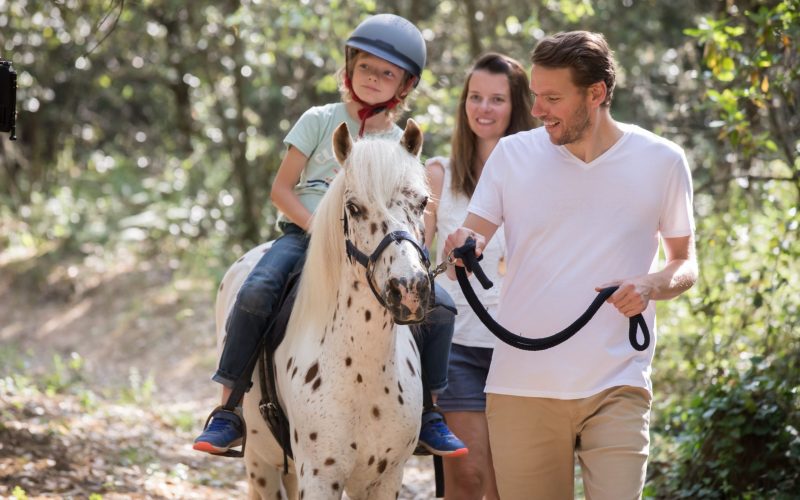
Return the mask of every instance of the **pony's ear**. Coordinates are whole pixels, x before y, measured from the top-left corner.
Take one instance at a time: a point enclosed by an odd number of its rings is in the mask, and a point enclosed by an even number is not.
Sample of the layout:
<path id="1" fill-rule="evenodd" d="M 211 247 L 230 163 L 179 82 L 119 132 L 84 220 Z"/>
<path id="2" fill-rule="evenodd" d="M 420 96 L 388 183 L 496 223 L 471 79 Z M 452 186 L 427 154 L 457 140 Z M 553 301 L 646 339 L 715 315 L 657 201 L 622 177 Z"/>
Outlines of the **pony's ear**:
<path id="1" fill-rule="evenodd" d="M 343 166 L 352 149 L 352 142 L 346 123 L 343 122 L 338 126 L 333 135 L 333 149 L 338 162 Z"/>
<path id="2" fill-rule="evenodd" d="M 407 122 L 405 130 L 401 139 L 400 143 L 409 153 L 418 158 L 422 149 L 423 139 L 423 135 L 418 125 L 414 120 L 409 118 Z"/>

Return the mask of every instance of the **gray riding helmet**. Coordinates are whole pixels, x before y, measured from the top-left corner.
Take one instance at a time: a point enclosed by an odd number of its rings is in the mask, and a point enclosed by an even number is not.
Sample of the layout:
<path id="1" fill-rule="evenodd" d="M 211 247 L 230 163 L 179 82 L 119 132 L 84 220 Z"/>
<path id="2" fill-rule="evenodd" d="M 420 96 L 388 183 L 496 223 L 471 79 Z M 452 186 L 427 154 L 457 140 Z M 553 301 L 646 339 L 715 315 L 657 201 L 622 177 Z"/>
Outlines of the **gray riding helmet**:
<path id="1" fill-rule="evenodd" d="M 416 26 L 404 18 L 393 14 L 379 14 L 368 18 L 358 25 L 347 40 L 346 47 L 360 50 L 381 58 L 403 69 L 415 77 L 414 87 L 418 84 L 423 69 L 426 63 L 426 46 L 423 36 Z"/>

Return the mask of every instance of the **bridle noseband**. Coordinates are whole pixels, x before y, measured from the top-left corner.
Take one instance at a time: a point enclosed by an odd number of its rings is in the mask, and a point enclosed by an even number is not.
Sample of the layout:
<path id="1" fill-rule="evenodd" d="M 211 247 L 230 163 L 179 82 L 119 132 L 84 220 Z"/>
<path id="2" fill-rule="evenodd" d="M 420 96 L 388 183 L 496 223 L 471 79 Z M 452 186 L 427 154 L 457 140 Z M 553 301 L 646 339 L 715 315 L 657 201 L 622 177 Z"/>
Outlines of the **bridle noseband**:
<path id="1" fill-rule="evenodd" d="M 345 208 L 345 212 L 342 219 L 344 228 L 347 258 L 351 263 L 355 261 L 365 267 L 367 280 L 374 295 L 381 305 L 386 309 L 390 308 L 376 286 L 374 280 L 375 265 L 383 252 L 391 243 L 400 243 L 403 241 L 407 241 L 413 245 L 425 267 L 432 298 L 434 292 L 433 277 L 429 271 L 430 265 L 429 259 L 422 247 L 410 233 L 403 230 L 393 231 L 385 235 L 371 254 L 368 256 L 357 248 L 355 244 L 350 240 L 348 233 L 348 217 Z M 394 322 L 398 324 L 415 324 L 424 321 L 424 315 L 422 319 L 414 321 L 398 321 L 395 317 Z"/>

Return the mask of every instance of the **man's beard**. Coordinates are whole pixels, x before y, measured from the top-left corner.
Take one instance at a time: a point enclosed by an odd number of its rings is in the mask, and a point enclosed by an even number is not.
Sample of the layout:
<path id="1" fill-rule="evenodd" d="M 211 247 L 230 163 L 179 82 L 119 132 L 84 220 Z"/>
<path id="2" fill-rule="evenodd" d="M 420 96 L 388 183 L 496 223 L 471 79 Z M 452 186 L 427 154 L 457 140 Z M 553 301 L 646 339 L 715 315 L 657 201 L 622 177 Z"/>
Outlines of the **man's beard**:
<path id="1" fill-rule="evenodd" d="M 588 112 L 588 107 L 583 105 L 577 109 L 570 118 L 571 125 L 569 127 L 565 127 L 563 132 L 554 144 L 561 146 L 574 143 L 580 141 L 583 137 L 590 124 L 590 120 Z M 564 125 L 563 120 L 561 125 Z"/>

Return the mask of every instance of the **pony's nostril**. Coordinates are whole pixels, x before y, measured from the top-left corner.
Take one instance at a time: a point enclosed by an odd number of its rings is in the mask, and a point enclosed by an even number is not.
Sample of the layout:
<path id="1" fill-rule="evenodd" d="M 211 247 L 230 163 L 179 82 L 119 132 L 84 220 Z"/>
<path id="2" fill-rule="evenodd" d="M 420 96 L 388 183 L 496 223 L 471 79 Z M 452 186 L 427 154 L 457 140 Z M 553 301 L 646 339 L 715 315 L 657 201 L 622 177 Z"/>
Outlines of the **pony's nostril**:
<path id="1" fill-rule="evenodd" d="M 428 281 L 427 276 L 423 276 L 423 278 L 415 280 L 415 290 L 418 295 L 422 299 L 426 299 L 430 293 L 430 285 Z"/>
<path id="2" fill-rule="evenodd" d="M 391 278 L 388 282 L 385 297 L 389 304 L 399 304 L 402 300 L 401 282 L 396 278 Z"/>

